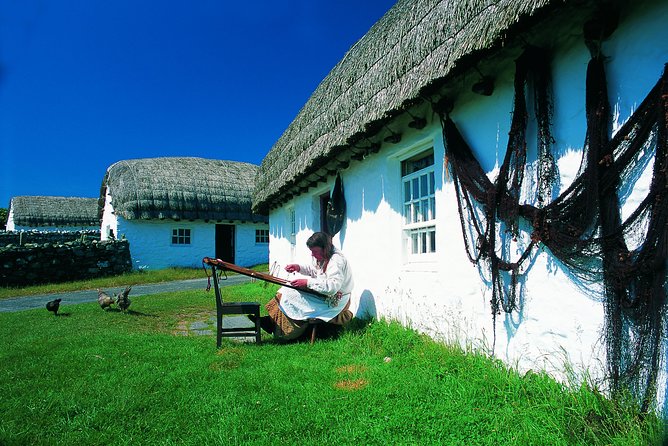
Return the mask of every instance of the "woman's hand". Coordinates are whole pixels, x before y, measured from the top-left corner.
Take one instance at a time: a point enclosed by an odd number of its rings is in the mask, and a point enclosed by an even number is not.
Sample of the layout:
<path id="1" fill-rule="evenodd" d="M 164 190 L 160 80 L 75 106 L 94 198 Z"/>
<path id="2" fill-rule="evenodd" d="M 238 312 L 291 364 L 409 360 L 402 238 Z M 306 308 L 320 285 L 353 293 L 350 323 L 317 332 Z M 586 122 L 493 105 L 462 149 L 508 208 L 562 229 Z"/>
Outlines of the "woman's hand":
<path id="1" fill-rule="evenodd" d="M 289 273 L 295 272 L 299 272 L 300 270 L 300 266 L 297 264 L 288 264 L 285 268 L 285 270 Z"/>
<path id="2" fill-rule="evenodd" d="M 300 288 L 306 288 L 307 286 L 307 279 L 296 279 L 292 281 L 291 280 L 290 284 L 295 287 Z"/>

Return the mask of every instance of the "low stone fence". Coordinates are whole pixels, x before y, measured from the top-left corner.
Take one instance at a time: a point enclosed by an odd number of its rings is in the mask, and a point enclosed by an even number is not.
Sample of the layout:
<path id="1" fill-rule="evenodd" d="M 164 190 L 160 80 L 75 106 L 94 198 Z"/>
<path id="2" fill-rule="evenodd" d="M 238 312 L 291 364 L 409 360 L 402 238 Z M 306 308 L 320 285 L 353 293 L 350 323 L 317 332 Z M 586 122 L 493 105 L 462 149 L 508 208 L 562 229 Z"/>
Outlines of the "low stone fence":
<path id="1" fill-rule="evenodd" d="M 61 243 L 76 241 L 87 241 L 100 240 L 100 230 L 61 231 L 42 231 L 33 230 L 29 231 L 0 231 L 0 248 L 11 244 L 21 246 L 28 244 Z"/>
<path id="2" fill-rule="evenodd" d="M 91 241 L 84 239 L 59 243 L 47 243 L 39 244 L 27 243 L 20 246 L 11 244 L 0 248 L 0 286 L 20 286 L 62 282 L 114 275 L 131 271 L 132 267 L 128 240 Z"/>

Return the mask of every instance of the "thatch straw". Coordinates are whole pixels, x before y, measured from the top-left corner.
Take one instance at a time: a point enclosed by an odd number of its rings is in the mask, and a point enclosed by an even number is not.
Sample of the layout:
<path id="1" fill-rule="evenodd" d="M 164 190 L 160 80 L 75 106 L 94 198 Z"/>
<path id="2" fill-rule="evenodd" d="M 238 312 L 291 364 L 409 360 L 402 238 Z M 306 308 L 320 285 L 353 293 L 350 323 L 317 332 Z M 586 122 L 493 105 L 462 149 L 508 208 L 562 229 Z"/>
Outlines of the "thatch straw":
<path id="1" fill-rule="evenodd" d="M 16 196 L 11 199 L 10 204 L 15 226 L 38 227 L 83 227 L 100 226 L 100 221 L 98 217 L 97 198 L 45 196 Z"/>
<path id="2" fill-rule="evenodd" d="M 109 167 L 102 184 L 99 203 L 99 211 L 101 215 L 107 190 L 109 190 L 114 210 L 117 215 L 129 220 L 136 219 L 159 219 L 221 221 L 268 222 L 267 216 L 251 212 L 251 194 L 259 166 L 247 163 L 187 157 L 164 157 L 118 161 Z"/>
<path id="3" fill-rule="evenodd" d="M 265 212 L 278 205 L 297 190 L 302 190 L 319 177 L 317 170 L 324 169 L 335 155 L 339 160 L 350 157 L 351 146 L 378 132 L 379 125 L 420 99 L 424 92 L 473 66 L 485 55 L 506 45 L 509 39 L 546 17 L 548 13 L 570 3 L 581 5 L 584 1 L 551 0 L 399 0 L 345 55 L 320 84 L 294 120 L 263 160 L 253 198 L 254 210 Z M 331 174 L 332 168 L 326 168 L 325 174 Z"/>

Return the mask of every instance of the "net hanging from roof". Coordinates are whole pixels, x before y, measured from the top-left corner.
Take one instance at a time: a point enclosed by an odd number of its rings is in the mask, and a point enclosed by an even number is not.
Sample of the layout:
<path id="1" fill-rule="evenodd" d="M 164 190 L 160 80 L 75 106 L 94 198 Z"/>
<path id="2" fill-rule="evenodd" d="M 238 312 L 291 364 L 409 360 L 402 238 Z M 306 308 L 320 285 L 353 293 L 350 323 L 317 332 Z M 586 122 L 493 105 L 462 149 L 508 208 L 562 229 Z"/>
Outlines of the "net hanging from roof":
<path id="1" fill-rule="evenodd" d="M 587 283 L 603 283 L 607 369 L 612 391 L 628 389 L 637 397 L 643 410 L 648 410 L 654 398 L 663 345 L 666 338 L 666 298 L 668 199 L 668 64 L 657 83 L 626 123 L 610 138 L 611 123 L 603 56 L 595 53 L 587 66 L 586 117 L 587 131 L 581 164 L 576 178 L 568 188 L 556 197 L 555 183 L 558 176 L 551 148 L 552 101 L 550 95 L 549 58 L 539 49 L 529 48 L 516 62 L 514 107 L 507 150 L 496 180 L 490 180 L 448 114 L 440 112 L 448 173 L 454 184 L 467 257 L 486 273 L 491 284 L 491 306 L 494 328 L 497 315 L 517 309 L 525 273 L 538 248 L 547 248 L 575 277 Z M 538 139 L 534 198 L 521 201 L 526 170 L 527 96 L 533 97 Z M 625 220 L 620 212 L 620 198 L 629 194 L 634 183 L 649 165 L 653 170 L 648 194 Z M 517 237 L 527 240 L 513 259 L 511 246 L 518 247 Z"/>

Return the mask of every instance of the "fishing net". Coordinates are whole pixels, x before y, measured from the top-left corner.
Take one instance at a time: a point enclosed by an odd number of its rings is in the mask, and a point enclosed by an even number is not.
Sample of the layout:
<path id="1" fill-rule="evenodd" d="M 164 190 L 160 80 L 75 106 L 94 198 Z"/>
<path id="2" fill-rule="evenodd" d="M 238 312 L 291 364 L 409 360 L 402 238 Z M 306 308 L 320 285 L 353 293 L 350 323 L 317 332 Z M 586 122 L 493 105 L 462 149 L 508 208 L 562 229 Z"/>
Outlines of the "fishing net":
<path id="1" fill-rule="evenodd" d="M 668 121 L 668 75 L 666 66 L 660 79 L 628 121 L 611 137 L 611 119 L 603 57 L 599 52 L 593 54 L 587 69 L 586 96 L 586 133 L 581 164 L 575 180 L 560 195 L 555 193 L 558 179 L 551 133 L 552 109 L 548 53 L 536 48 L 528 48 L 516 62 L 513 114 L 506 153 L 495 181 L 489 179 L 447 112 L 440 112 L 448 174 L 452 178 L 468 258 L 483 271 L 491 286 L 491 306 L 494 328 L 498 314 L 515 311 L 531 258 L 538 249 L 548 250 L 578 279 L 591 284 L 603 284 L 607 367 L 612 390 L 630 389 L 646 411 L 654 398 L 666 328 L 666 300 L 668 193 L 667 173 Z M 649 191 L 634 211 L 623 219 L 620 203 L 629 196 L 636 182 L 647 169 L 653 169 Z M 527 169 L 527 149 L 528 97 L 532 98 L 537 131 L 537 161 L 535 170 Z M 533 188 L 524 183 L 529 171 Z"/>

